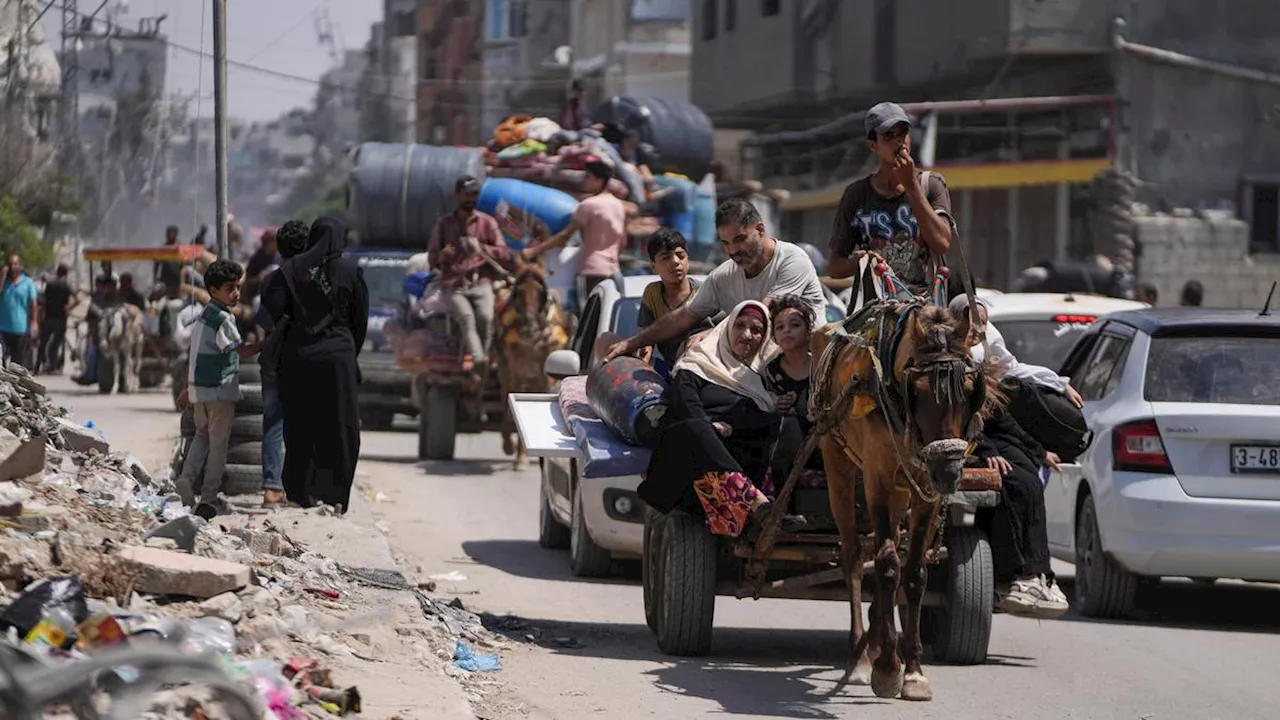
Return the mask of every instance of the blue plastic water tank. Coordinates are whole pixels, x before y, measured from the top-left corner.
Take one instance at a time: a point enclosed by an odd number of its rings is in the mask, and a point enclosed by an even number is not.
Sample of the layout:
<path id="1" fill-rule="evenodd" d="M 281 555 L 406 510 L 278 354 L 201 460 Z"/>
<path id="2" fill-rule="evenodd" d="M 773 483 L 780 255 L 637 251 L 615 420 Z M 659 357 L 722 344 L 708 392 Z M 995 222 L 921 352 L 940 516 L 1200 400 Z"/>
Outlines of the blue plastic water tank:
<path id="1" fill-rule="evenodd" d="M 560 190 L 516 179 L 506 178 L 488 178 L 483 184 L 477 205 L 478 209 L 496 217 L 499 204 L 505 200 L 507 204 L 542 221 L 553 235 L 568 226 L 578 205 L 578 201 L 570 195 Z M 499 218 L 499 224 L 509 245 L 517 250 L 524 247 L 523 235 L 514 228 L 507 227 Z"/>

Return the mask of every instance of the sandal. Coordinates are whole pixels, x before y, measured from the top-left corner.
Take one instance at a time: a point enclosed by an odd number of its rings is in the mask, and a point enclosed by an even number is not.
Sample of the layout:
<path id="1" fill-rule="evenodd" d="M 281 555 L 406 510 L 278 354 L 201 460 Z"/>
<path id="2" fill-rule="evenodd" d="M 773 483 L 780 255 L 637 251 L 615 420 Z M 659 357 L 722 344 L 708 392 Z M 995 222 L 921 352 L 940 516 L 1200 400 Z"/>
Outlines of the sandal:
<path id="1" fill-rule="evenodd" d="M 766 502 L 758 507 L 752 514 L 743 533 L 743 538 L 753 542 L 758 540 L 764 528 L 765 522 L 772 510 L 773 502 Z M 778 531 L 784 533 L 796 533 L 807 527 L 807 520 L 803 515 L 783 514 L 780 520 Z"/>

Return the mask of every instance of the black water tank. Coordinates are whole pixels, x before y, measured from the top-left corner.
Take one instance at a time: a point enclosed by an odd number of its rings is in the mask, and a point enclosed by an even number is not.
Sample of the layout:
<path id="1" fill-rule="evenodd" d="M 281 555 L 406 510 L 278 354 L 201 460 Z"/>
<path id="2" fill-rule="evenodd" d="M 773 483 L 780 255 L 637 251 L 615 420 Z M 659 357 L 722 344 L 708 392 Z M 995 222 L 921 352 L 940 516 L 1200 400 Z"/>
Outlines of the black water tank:
<path id="1" fill-rule="evenodd" d="M 392 144 L 369 142 L 358 146 L 348 184 L 348 221 L 357 234 L 356 241 L 360 246 L 417 250 L 424 250 L 437 220 L 454 209 L 454 188 L 457 179 L 465 174 L 483 179 L 485 171 L 481 149 L 409 144 Z"/>
<path id="2" fill-rule="evenodd" d="M 659 155 L 659 168 L 649 168 L 655 172 L 676 172 L 684 174 L 697 182 L 709 171 L 714 157 L 714 129 L 709 117 L 693 104 L 651 97 L 613 96 L 597 107 L 591 117 L 591 121 L 615 125 L 624 129 L 635 129 L 639 131 L 642 141 L 653 145 Z"/>

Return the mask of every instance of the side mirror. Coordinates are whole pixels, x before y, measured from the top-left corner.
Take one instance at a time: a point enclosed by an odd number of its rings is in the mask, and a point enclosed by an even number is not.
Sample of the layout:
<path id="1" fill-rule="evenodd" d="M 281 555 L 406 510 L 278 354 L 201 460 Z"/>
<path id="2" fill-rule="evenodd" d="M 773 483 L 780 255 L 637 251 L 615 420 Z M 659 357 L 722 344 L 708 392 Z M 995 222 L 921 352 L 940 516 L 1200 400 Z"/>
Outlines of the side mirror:
<path id="1" fill-rule="evenodd" d="M 581 374 L 581 360 L 577 352 L 572 350 L 562 349 L 549 354 L 544 364 L 544 373 L 556 381 Z"/>

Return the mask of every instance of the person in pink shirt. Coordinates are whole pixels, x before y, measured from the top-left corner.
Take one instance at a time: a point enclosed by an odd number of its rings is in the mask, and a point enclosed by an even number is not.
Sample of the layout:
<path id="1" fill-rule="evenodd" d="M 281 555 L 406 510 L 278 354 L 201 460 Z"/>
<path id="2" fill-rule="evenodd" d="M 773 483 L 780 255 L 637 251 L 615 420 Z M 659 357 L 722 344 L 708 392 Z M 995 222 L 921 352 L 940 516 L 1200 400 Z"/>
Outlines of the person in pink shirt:
<path id="1" fill-rule="evenodd" d="M 619 255 L 626 238 L 625 226 L 626 210 L 623 202 L 608 190 L 608 185 L 613 176 L 613 168 L 602 160 L 592 158 L 587 161 L 583 188 L 590 196 L 580 202 L 569 225 L 559 233 L 543 241 L 534 243 L 522 251 L 523 258 L 531 262 L 548 251 L 563 246 L 575 232 L 581 232 L 581 241 L 578 298 L 585 299 L 598 283 L 620 271 Z"/>

